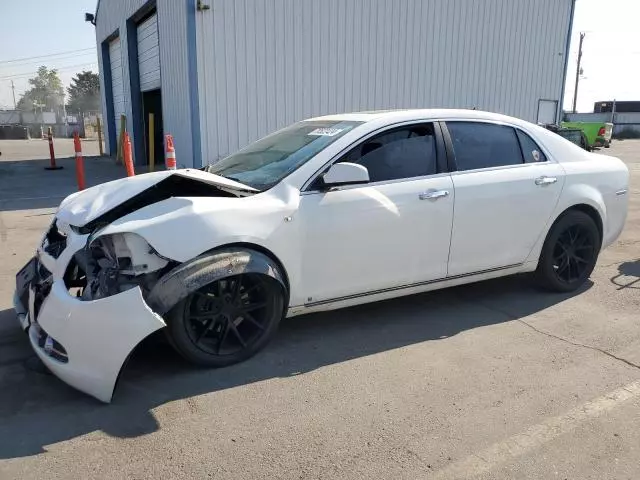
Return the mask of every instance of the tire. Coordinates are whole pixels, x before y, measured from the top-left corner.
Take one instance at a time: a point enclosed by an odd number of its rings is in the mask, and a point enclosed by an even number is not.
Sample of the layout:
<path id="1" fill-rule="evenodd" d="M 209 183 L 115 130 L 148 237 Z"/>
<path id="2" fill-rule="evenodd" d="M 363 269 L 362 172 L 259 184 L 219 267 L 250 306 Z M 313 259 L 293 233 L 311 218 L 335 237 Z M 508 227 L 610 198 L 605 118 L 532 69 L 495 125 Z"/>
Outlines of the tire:
<path id="1" fill-rule="evenodd" d="M 535 276 L 539 285 L 544 289 L 559 292 L 569 292 L 574 291 L 582 286 L 590 276 L 596 264 L 601 245 L 601 239 L 599 231 L 593 219 L 585 213 L 577 210 L 569 210 L 556 221 L 550 230 L 544 243 Z"/>
<path id="2" fill-rule="evenodd" d="M 276 332 L 285 311 L 285 293 L 281 284 L 269 276 L 256 273 L 246 273 L 219 279 L 192 293 L 177 304 L 166 316 L 167 327 L 166 332 L 174 349 L 187 360 L 197 365 L 205 367 L 222 367 L 241 362 L 249 358 L 265 347 Z"/>

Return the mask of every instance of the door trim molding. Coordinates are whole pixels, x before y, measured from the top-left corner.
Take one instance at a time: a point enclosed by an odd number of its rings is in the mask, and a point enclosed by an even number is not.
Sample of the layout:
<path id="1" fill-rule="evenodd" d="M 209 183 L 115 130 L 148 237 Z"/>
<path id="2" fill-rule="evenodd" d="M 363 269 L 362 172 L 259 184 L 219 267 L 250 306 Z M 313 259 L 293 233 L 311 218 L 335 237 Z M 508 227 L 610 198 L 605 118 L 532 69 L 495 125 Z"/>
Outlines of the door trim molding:
<path id="1" fill-rule="evenodd" d="M 370 296 L 418 287 L 425 286 L 458 279 L 468 277 L 510 269 L 522 266 L 525 263 L 519 263 L 493 268 L 465 274 L 461 274 L 432 280 L 397 286 L 360 293 L 313 302 L 306 303 L 302 306 L 309 308 L 334 303 Z"/>

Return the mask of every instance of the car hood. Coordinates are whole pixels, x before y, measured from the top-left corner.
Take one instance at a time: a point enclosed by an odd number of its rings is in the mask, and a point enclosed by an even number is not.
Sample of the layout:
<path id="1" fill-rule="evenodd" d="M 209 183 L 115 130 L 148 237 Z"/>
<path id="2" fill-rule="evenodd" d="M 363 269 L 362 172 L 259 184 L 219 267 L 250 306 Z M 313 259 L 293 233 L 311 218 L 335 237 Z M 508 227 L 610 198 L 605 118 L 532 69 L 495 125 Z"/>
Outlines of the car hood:
<path id="1" fill-rule="evenodd" d="M 59 208 L 56 217 L 64 223 L 77 227 L 84 227 L 103 218 L 103 223 L 109 223 L 123 215 L 170 197 L 207 196 L 237 196 L 229 192 L 235 192 L 240 196 L 259 191 L 246 185 L 217 175 L 193 169 L 182 169 L 143 174 L 107 182 L 73 194 L 64 199 Z"/>

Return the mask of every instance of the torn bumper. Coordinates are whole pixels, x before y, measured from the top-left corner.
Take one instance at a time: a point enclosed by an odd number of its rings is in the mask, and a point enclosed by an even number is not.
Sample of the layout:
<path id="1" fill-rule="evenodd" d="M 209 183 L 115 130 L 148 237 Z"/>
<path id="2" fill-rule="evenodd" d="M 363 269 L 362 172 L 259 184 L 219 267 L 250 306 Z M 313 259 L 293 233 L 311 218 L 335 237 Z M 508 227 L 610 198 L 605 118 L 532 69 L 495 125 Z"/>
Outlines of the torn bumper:
<path id="1" fill-rule="evenodd" d="M 36 316 L 31 306 L 28 313 L 31 324 L 29 335 L 33 349 L 46 366 L 58 377 L 66 383 L 104 402 L 110 402 L 121 368 L 132 351 L 147 336 L 165 326 L 164 321 L 147 306 L 138 287 L 134 288 L 114 296 L 93 301 L 82 301 L 70 295 L 62 280 L 55 280 Z"/>
<path id="2" fill-rule="evenodd" d="M 68 228 L 64 228 L 65 239 L 54 244 L 45 237 L 34 259 L 34 270 L 26 282 L 18 282 L 14 300 L 14 307 L 22 327 L 28 330 L 32 347 L 38 356 L 53 373 L 66 383 L 104 402 L 110 402 L 122 366 L 135 347 L 150 334 L 165 326 L 163 319 L 149 308 L 143 298 L 140 288 L 136 287 L 111 296 L 95 300 L 83 300 L 72 295 L 65 284 L 64 279 L 65 272 L 74 254 L 86 245 L 87 235 L 77 235 Z M 49 234 L 50 239 L 57 240 Z"/>

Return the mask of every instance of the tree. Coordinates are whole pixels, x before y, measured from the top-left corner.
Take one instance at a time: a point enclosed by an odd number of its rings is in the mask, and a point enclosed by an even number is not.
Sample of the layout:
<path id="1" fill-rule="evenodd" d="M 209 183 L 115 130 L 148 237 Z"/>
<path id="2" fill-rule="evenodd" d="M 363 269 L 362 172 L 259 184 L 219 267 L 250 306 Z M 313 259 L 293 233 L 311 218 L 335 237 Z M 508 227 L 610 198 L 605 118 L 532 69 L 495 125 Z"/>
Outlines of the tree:
<path id="1" fill-rule="evenodd" d="M 77 112 L 81 112 L 96 111 L 100 110 L 100 91 L 99 78 L 98 74 L 88 71 L 83 71 L 72 78 L 70 87 L 68 87 L 67 91 L 69 95 L 68 107 L 70 111 Z"/>
<path id="2" fill-rule="evenodd" d="M 38 70 L 36 77 L 29 79 L 30 89 L 25 92 L 18 102 L 18 109 L 25 111 L 30 111 L 36 108 L 40 108 L 45 111 L 55 111 L 62 103 L 64 92 L 62 84 L 56 69 L 49 69 L 45 66 L 41 66 Z"/>

